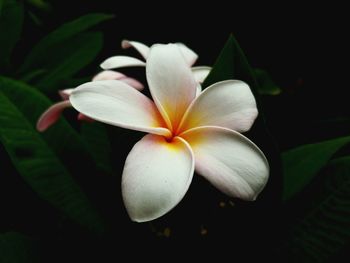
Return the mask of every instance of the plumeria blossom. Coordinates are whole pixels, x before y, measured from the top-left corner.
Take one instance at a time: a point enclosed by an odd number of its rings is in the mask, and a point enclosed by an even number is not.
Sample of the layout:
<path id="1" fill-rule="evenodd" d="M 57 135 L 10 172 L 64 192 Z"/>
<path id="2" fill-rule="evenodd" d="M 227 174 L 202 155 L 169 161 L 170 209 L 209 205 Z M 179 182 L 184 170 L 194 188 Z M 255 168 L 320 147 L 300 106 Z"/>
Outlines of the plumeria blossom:
<path id="1" fill-rule="evenodd" d="M 178 46 L 174 44 L 162 45 L 153 45 L 148 51 L 146 66 L 146 77 L 153 101 L 140 92 L 121 81 L 111 80 L 85 83 L 73 90 L 69 98 L 72 106 L 90 118 L 112 125 L 148 133 L 133 147 L 126 160 L 122 176 L 122 196 L 128 213 L 132 220 L 142 222 L 155 219 L 167 213 L 181 201 L 190 186 L 195 170 L 225 194 L 247 200 L 255 200 L 266 184 L 269 173 L 269 165 L 262 151 L 252 142 L 240 133 L 249 130 L 258 114 L 254 97 L 248 85 L 240 80 L 227 80 L 213 84 L 196 97 L 197 83 Z"/>
<path id="2" fill-rule="evenodd" d="M 208 75 L 210 73 L 211 67 L 205 66 L 197 66 L 193 67 L 199 56 L 192 50 L 182 43 L 176 43 L 180 50 L 180 51 L 184 58 L 186 63 L 190 66 L 195 79 L 199 83 L 203 83 L 205 79 Z M 136 58 L 127 56 L 114 56 L 105 60 L 100 66 L 106 70 L 110 69 L 114 69 L 123 67 L 144 66 L 147 64 L 145 62 Z M 123 40 L 121 44 L 122 48 L 126 49 L 132 47 L 136 49 L 146 61 L 149 56 L 150 48 L 144 44 L 136 41 Z M 197 87 L 196 95 L 199 95 L 201 91 L 201 86 L 199 85 Z"/>
<path id="3" fill-rule="evenodd" d="M 36 126 L 38 131 L 44 131 L 57 122 L 61 115 L 64 109 L 72 106 L 69 100 L 69 97 L 73 89 L 66 89 L 58 91 L 62 99 L 62 101 L 54 104 L 45 111 L 40 117 L 38 121 Z M 119 80 L 124 82 L 128 84 L 132 87 L 138 90 L 142 90 L 144 87 L 140 82 L 132 78 L 128 77 L 123 74 L 119 72 L 108 70 L 106 70 L 99 73 L 93 77 L 92 81 L 111 80 Z M 83 114 L 79 112 L 77 119 L 84 121 L 93 121 Z"/>

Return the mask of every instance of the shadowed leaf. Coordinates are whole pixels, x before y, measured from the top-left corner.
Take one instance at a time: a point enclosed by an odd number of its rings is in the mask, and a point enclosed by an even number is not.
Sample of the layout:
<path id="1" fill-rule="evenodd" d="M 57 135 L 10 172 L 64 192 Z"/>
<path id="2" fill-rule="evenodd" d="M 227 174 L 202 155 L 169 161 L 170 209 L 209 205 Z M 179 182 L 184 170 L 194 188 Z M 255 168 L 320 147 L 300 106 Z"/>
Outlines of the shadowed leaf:
<path id="1" fill-rule="evenodd" d="M 38 250 L 39 248 L 35 241 L 32 240 L 28 237 L 16 232 L 9 232 L 0 234 L 0 262 L 13 263 L 40 262 L 39 252 Z"/>
<path id="2" fill-rule="evenodd" d="M 40 90 L 46 93 L 52 92 L 62 88 L 60 85 L 62 81 L 71 77 L 93 61 L 100 51 L 103 44 L 103 37 L 102 33 L 96 32 L 86 32 L 72 38 L 66 43 L 64 43 L 64 48 L 58 46 L 51 51 L 51 53 L 46 55 L 46 60 L 42 67 L 47 73 L 42 75 L 42 77 L 34 83 Z"/>
<path id="3" fill-rule="evenodd" d="M 282 156 L 284 174 L 283 191 L 283 200 L 287 200 L 291 198 L 306 186 L 328 162 L 339 149 L 350 142 L 350 137 L 344 137 L 335 139 L 313 144 L 304 145 L 288 151 L 284 152 Z"/>
<path id="4" fill-rule="evenodd" d="M 95 161 L 100 169 L 108 174 L 112 173 L 111 155 L 112 149 L 111 151 L 111 147 L 105 126 L 102 123 L 94 122 L 92 123 L 82 123 L 81 128 L 82 137 L 86 143 L 89 149 L 93 156 Z"/>
<path id="5" fill-rule="evenodd" d="M 46 36 L 37 44 L 26 58 L 23 64 L 20 69 L 20 72 L 28 71 L 28 70 L 36 68 L 42 68 L 45 61 L 50 61 L 45 57 L 56 52 L 63 52 L 59 49 L 65 49 L 69 43 L 69 39 L 76 36 L 90 28 L 100 23 L 114 17 L 112 15 L 102 14 L 97 13 L 95 14 L 89 14 L 67 23 L 61 26 Z"/>
<path id="6" fill-rule="evenodd" d="M 0 3 L 0 68 L 4 68 L 7 69 L 9 65 L 12 51 L 19 39 L 22 32 L 23 16 L 23 8 L 22 4 L 16 1 L 12 0 L 5 0 Z"/>
<path id="7" fill-rule="evenodd" d="M 349 244 L 350 236 L 350 156 L 333 159 L 329 164 L 325 171 L 325 179 L 323 183 L 322 195 L 317 202 L 313 205 L 312 209 L 294 228 L 292 232 L 292 238 L 289 244 L 289 250 L 293 258 L 299 262 L 332 262 L 331 257 L 335 255 L 347 245 Z"/>
<path id="8" fill-rule="evenodd" d="M 50 148 L 16 107 L 14 104 L 1 93 L 0 96 L 0 139 L 11 159 L 14 165 L 23 178 L 39 196 L 54 206 L 73 220 L 94 231 L 100 231 L 102 226 L 100 219 L 96 212 L 92 207 L 88 199 Z"/>

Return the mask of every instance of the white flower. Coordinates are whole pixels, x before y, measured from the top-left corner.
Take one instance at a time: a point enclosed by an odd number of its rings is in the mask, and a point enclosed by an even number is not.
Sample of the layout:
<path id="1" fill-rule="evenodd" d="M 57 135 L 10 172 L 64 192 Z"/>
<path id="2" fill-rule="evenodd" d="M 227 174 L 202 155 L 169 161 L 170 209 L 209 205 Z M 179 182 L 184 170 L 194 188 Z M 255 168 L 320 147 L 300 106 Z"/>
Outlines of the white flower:
<path id="1" fill-rule="evenodd" d="M 155 45 L 147 51 L 146 74 L 148 83 L 154 102 L 140 92 L 117 80 L 110 80 L 86 83 L 73 90 L 69 98 L 73 107 L 85 115 L 93 119 L 117 126 L 149 133 L 135 145 L 127 157 L 122 177 L 122 194 L 127 211 L 132 220 L 142 222 L 155 219 L 165 214 L 177 205 L 187 192 L 195 170 L 225 194 L 247 200 L 254 200 L 264 187 L 269 176 L 269 165 L 264 155 L 256 145 L 240 133 L 250 129 L 258 113 L 255 100 L 248 85 L 239 80 L 229 80 L 216 83 L 209 87 L 196 98 L 196 89 L 198 85 L 177 44 Z"/>
<path id="2" fill-rule="evenodd" d="M 208 75 L 210 73 L 211 67 L 205 66 L 199 66 L 193 67 L 198 58 L 197 54 L 182 43 L 176 43 L 187 64 L 189 65 L 196 81 L 201 84 L 205 79 Z M 114 56 L 105 60 L 100 66 L 106 70 L 110 69 L 114 69 L 124 67 L 145 66 L 146 63 L 136 58 L 127 56 Z M 136 49 L 146 61 L 149 55 L 150 48 L 144 44 L 136 41 L 123 40 L 121 44 L 122 48 L 126 49 L 132 47 Z M 201 91 L 201 87 L 202 86 L 198 85 L 196 95 L 198 96 Z"/>

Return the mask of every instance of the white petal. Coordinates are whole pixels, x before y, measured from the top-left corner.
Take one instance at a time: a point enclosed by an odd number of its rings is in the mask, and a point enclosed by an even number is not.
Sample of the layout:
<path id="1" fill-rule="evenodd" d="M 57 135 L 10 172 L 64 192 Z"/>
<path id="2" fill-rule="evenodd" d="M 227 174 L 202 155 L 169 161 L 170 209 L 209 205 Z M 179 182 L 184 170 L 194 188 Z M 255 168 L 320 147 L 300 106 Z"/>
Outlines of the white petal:
<path id="1" fill-rule="evenodd" d="M 258 113 L 255 99 L 248 85 L 242 81 L 234 80 L 228 80 L 226 81 L 218 82 L 209 87 L 200 94 L 193 103 L 188 110 L 182 121 L 181 130 L 183 131 L 192 128 L 202 126 L 219 126 L 228 128 L 240 132 L 244 132 L 250 129 Z"/>
<path id="2" fill-rule="evenodd" d="M 42 132 L 44 131 L 57 122 L 62 113 L 64 109 L 71 106 L 70 102 L 67 100 L 54 104 L 50 107 L 42 114 L 37 122 L 37 123 L 36 127 L 38 131 Z"/>
<path id="3" fill-rule="evenodd" d="M 191 66 L 195 63 L 198 58 L 198 56 L 194 51 L 190 49 L 185 45 L 182 43 L 176 43 L 176 44 L 180 49 L 181 53 L 182 53 L 185 60 L 188 65 Z"/>
<path id="4" fill-rule="evenodd" d="M 186 132 L 181 136 L 190 144 L 195 156 L 196 164 L 196 171 L 207 179 L 216 187 L 224 193 L 232 197 L 237 197 L 246 200 L 255 200 L 257 196 L 262 190 L 266 184 L 269 174 L 269 166 L 265 156 L 258 147 L 247 138 L 237 132 L 227 129 L 213 126 L 207 127 L 196 128 Z"/>
<path id="5" fill-rule="evenodd" d="M 197 97 L 201 94 L 202 90 L 202 88 L 200 84 L 198 84 L 196 90 L 196 97 Z"/>
<path id="6" fill-rule="evenodd" d="M 125 75 L 119 72 L 110 70 L 105 70 L 100 72 L 93 77 L 92 81 L 109 80 L 118 80 L 126 77 Z"/>
<path id="7" fill-rule="evenodd" d="M 123 78 L 119 80 L 121 81 L 140 91 L 144 89 L 144 85 L 140 82 L 137 80 L 133 78 L 127 77 Z"/>
<path id="8" fill-rule="evenodd" d="M 136 49 L 143 57 L 146 60 L 148 56 L 149 51 L 149 47 L 142 43 L 135 41 L 123 40 L 121 44 L 122 48 L 125 49 L 132 47 Z"/>
<path id="9" fill-rule="evenodd" d="M 182 199 L 187 191 L 192 179 L 194 171 L 194 161 L 193 154 L 188 144 L 182 139 L 177 137 L 170 143 L 165 140 L 163 136 L 147 135 L 135 145 L 127 157 L 124 168 L 122 179 L 122 194 L 127 211 L 132 220 L 139 222 L 149 221 L 160 217 L 168 212 L 178 204 Z"/>
<path id="10" fill-rule="evenodd" d="M 197 84 L 188 65 L 185 62 L 176 44 L 161 45 L 160 44 L 152 46 L 147 60 L 146 73 L 147 79 L 152 96 L 157 106 L 168 125 L 174 129 L 177 127 L 185 111 L 195 97 Z"/>
<path id="11" fill-rule="evenodd" d="M 212 68 L 207 66 L 199 66 L 197 67 L 192 67 L 191 69 L 195 79 L 197 82 L 202 84 L 210 72 Z"/>
<path id="12" fill-rule="evenodd" d="M 106 70 L 109 69 L 125 67 L 144 66 L 145 66 L 145 62 L 135 58 L 126 56 L 114 56 L 105 60 L 100 66 L 102 68 Z"/>
<path id="13" fill-rule="evenodd" d="M 128 77 L 125 75 L 119 72 L 110 70 L 104 70 L 93 77 L 92 81 L 109 80 L 120 80 L 126 83 L 134 88 L 138 90 L 142 90 L 144 87 L 142 83 L 141 83 L 137 80 L 133 78 Z"/>
<path id="14" fill-rule="evenodd" d="M 148 98 L 137 90 L 122 82 L 117 80 L 105 80 L 86 83 L 76 88 L 71 94 L 70 99 L 72 106 L 85 115 L 93 119 L 113 125 L 130 129 L 168 136 L 171 134 L 167 128 L 161 128 L 165 125 L 154 103 Z"/>

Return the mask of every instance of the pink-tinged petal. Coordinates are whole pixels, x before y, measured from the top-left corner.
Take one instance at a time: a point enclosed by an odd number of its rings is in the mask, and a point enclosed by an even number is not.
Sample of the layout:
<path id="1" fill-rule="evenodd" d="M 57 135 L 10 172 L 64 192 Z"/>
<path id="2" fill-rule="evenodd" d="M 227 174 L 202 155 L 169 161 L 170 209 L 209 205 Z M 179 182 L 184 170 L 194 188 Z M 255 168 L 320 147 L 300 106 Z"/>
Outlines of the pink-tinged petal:
<path id="1" fill-rule="evenodd" d="M 121 81 L 140 91 L 144 89 L 144 85 L 140 82 L 137 80 L 133 78 L 127 77 L 123 78 L 119 80 Z"/>
<path id="2" fill-rule="evenodd" d="M 189 66 L 185 62 L 179 49 L 175 44 L 162 45 L 158 44 L 151 47 L 148 59 L 147 60 L 146 73 L 147 79 L 152 96 L 158 108 L 169 127 L 175 130 L 187 108 L 195 97 L 197 84 L 195 81 Z"/>
<path id="3" fill-rule="evenodd" d="M 218 127 L 202 127 L 190 130 L 181 135 L 190 145 L 194 153 L 196 171 L 212 183 L 216 187 L 224 193 L 232 197 L 237 197 L 246 200 L 255 200 L 257 196 L 265 186 L 269 176 L 269 166 L 266 158 L 260 149 L 246 137 L 232 130 Z"/>
<path id="4" fill-rule="evenodd" d="M 123 40 L 121 44 L 122 48 L 125 49 L 132 47 L 136 49 L 142 56 L 145 60 L 147 59 L 149 51 L 150 48 L 144 44 L 136 41 Z"/>
<path id="5" fill-rule="evenodd" d="M 92 81 L 105 80 L 110 80 L 114 79 L 116 80 L 120 80 L 124 82 L 134 88 L 138 90 L 143 90 L 144 88 L 143 84 L 137 80 L 133 78 L 130 78 L 119 72 L 111 70 L 104 70 L 96 75 L 92 80 Z"/>
<path id="6" fill-rule="evenodd" d="M 198 83 L 202 84 L 207 76 L 208 76 L 212 68 L 207 66 L 199 66 L 195 67 L 192 67 L 191 69 L 195 79 Z"/>
<path id="7" fill-rule="evenodd" d="M 141 66 L 145 66 L 145 62 L 135 58 L 126 56 L 114 56 L 105 60 L 100 66 L 102 68 L 106 70 L 115 68 L 128 67 Z"/>
<path id="8" fill-rule="evenodd" d="M 168 212 L 173 208 L 181 201 L 188 189 L 193 177 L 194 169 L 194 159 L 192 151 L 187 142 L 182 139 L 177 137 L 171 142 L 167 142 L 162 136 L 152 135 L 149 134 L 144 137 L 133 147 L 126 160 L 122 177 L 122 194 L 127 211 L 130 217 L 133 221 L 142 222 L 153 220 L 162 216 Z"/>
<path id="9" fill-rule="evenodd" d="M 185 45 L 182 43 L 176 43 L 176 44 L 179 48 L 186 62 L 189 66 L 191 66 L 195 63 L 198 58 L 198 56 L 194 51 L 190 49 Z"/>
<path id="10" fill-rule="evenodd" d="M 92 80 L 92 81 L 107 80 L 120 80 L 126 83 L 134 88 L 138 90 L 140 90 L 144 89 L 144 87 L 142 83 L 141 83 L 137 80 L 133 78 L 128 77 L 125 75 L 119 72 L 110 70 L 106 70 L 97 74 Z"/>
<path id="11" fill-rule="evenodd" d="M 126 77 L 125 75 L 119 72 L 110 70 L 105 70 L 100 72 L 93 77 L 92 81 L 109 80 L 118 80 Z"/>
<path id="12" fill-rule="evenodd" d="M 244 132 L 250 129 L 258 113 L 255 99 L 248 85 L 242 81 L 234 80 L 228 80 L 226 81 L 218 82 L 209 87 L 200 94 L 189 108 L 185 115 L 181 125 L 181 131 L 201 126 L 219 126 L 228 128 L 240 132 Z"/>
<path id="13" fill-rule="evenodd" d="M 93 122 L 96 121 L 92 119 L 85 115 L 81 113 L 79 113 L 77 117 L 78 120 L 81 121 L 89 122 Z"/>
<path id="14" fill-rule="evenodd" d="M 166 128 L 162 118 L 159 113 L 154 103 L 148 98 L 140 92 L 121 81 L 115 80 L 105 80 L 86 83 L 78 87 L 74 90 L 69 98 L 73 107 L 85 115 L 95 120 L 121 127 L 135 130 L 157 134 L 166 136 L 170 136 L 170 131 Z"/>
<path id="15" fill-rule="evenodd" d="M 60 96 L 63 100 L 68 100 L 70 95 L 73 90 L 74 89 L 65 89 L 63 90 L 59 90 L 58 92 Z"/>
<path id="16" fill-rule="evenodd" d="M 67 100 L 54 104 L 50 107 L 42 114 L 37 122 L 37 123 L 36 127 L 38 131 L 42 132 L 49 128 L 52 125 L 57 122 L 62 113 L 64 109 L 71 106 L 70 102 Z"/>

